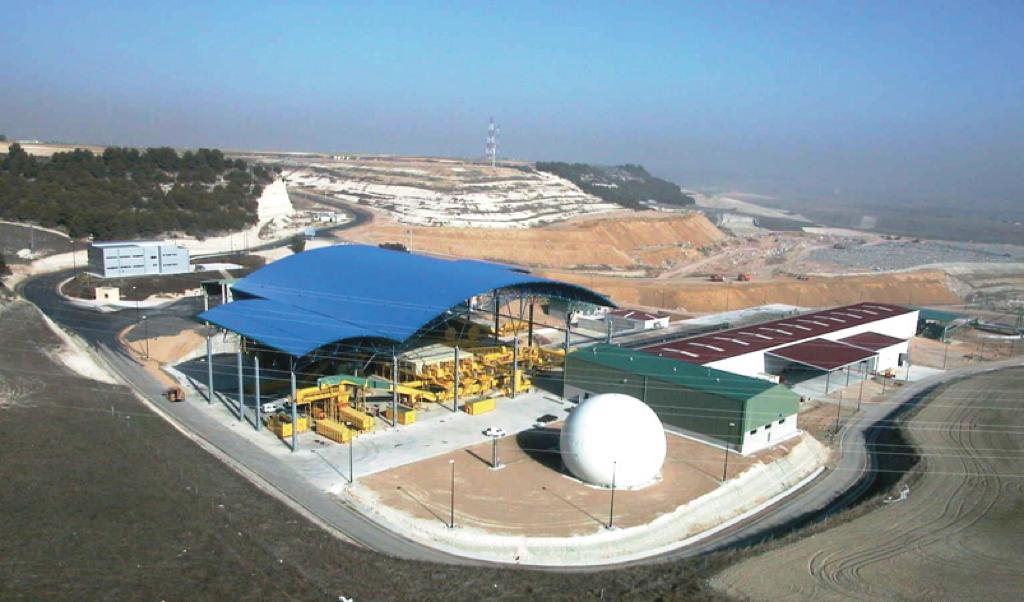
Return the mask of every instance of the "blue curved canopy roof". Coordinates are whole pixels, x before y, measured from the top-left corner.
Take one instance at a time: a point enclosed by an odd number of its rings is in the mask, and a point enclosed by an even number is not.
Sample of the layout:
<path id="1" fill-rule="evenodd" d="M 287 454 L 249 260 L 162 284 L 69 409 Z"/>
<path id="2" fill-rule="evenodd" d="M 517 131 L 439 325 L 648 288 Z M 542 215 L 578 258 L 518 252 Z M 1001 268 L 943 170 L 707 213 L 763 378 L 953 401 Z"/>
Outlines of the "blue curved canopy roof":
<path id="1" fill-rule="evenodd" d="M 449 260 L 361 245 L 343 245 L 307 251 L 274 262 L 235 283 L 233 287 L 236 300 L 200 314 L 201 319 L 297 357 L 305 355 L 324 345 L 346 339 L 367 338 L 385 339 L 401 344 L 448 310 L 475 296 L 499 289 L 515 288 L 519 291 L 609 306 L 613 305 L 607 298 L 583 287 L 535 276 L 508 266 L 473 260 Z"/>

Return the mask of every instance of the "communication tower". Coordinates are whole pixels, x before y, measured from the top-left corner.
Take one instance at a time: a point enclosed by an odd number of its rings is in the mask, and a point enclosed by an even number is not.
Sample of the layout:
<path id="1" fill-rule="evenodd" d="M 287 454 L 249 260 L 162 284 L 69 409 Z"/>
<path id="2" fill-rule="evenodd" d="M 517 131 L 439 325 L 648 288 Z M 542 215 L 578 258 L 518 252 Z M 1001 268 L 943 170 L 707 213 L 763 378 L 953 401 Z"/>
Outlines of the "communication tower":
<path id="1" fill-rule="evenodd" d="M 493 117 L 490 118 L 490 119 L 485 150 L 486 155 L 490 160 L 492 167 L 496 167 L 496 159 L 498 148 L 498 136 L 499 130 L 495 124 Z"/>

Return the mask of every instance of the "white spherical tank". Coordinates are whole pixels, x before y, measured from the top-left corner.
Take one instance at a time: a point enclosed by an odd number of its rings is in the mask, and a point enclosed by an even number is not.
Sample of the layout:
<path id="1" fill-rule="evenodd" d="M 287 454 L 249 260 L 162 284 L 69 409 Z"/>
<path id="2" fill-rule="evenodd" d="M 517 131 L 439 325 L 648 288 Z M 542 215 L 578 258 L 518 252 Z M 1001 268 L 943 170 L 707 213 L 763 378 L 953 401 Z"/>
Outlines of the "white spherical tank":
<path id="1" fill-rule="evenodd" d="M 636 398 L 622 394 L 600 394 L 583 401 L 573 410 L 564 424 L 560 437 L 561 457 L 565 466 L 575 476 L 586 482 L 596 485 L 610 487 L 614 478 L 616 487 L 632 487 L 648 483 L 656 477 L 662 468 L 666 453 L 666 439 L 661 421 L 649 406 Z"/>

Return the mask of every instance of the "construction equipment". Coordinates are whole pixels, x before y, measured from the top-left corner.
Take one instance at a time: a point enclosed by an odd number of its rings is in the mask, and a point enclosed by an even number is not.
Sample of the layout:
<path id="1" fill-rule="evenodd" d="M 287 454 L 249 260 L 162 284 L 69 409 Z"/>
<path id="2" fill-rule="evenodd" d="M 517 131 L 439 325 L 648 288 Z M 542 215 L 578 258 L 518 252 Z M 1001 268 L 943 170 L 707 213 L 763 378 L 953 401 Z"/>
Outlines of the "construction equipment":
<path id="1" fill-rule="evenodd" d="M 282 439 L 291 437 L 293 430 L 293 426 L 290 416 L 284 413 L 278 413 L 267 418 L 266 423 L 267 428 L 272 431 L 275 435 Z M 309 419 L 305 416 L 299 416 L 294 425 L 294 432 L 299 433 L 308 432 L 309 428 Z"/>
<path id="2" fill-rule="evenodd" d="M 416 419 L 416 411 L 410 407 L 399 406 L 398 411 L 398 417 L 397 424 L 407 425 L 415 423 Z M 386 409 L 386 416 L 389 421 L 394 421 L 391 408 Z"/>
<path id="3" fill-rule="evenodd" d="M 181 387 L 177 386 L 172 386 L 165 390 L 163 396 L 170 402 L 183 402 L 185 399 L 185 395 L 184 391 Z"/>
<path id="4" fill-rule="evenodd" d="M 709 280 L 712 282 L 725 282 L 726 280 L 725 274 L 721 273 L 714 273 L 709 276 Z"/>
<path id="5" fill-rule="evenodd" d="M 495 410 L 496 405 L 494 398 L 489 398 L 465 403 L 463 406 L 463 410 L 470 415 L 478 415 Z"/>
<path id="6" fill-rule="evenodd" d="M 350 422 L 354 428 L 363 431 L 369 431 L 373 429 L 374 421 L 373 417 L 353 408 L 345 406 L 337 408 L 337 420 L 340 422 Z"/>
<path id="7" fill-rule="evenodd" d="M 330 440 L 340 443 L 347 443 L 352 439 L 354 435 L 353 431 L 346 426 L 328 418 L 317 419 L 315 430 L 318 434 Z"/>
<path id="8" fill-rule="evenodd" d="M 737 275 L 736 280 L 740 282 L 747 282 L 752 281 L 753 277 L 751 273 L 742 272 Z"/>

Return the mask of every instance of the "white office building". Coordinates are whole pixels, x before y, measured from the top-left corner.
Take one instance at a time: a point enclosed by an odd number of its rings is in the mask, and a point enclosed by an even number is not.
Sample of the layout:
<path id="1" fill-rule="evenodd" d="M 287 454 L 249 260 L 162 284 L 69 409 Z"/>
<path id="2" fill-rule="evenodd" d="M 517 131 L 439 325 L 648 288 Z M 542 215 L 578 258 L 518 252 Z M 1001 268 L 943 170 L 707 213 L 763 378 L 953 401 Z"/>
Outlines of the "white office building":
<path id="1" fill-rule="evenodd" d="M 109 278 L 187 273 L 191 271 L 189 251 L 185 247 L 162 241 L 125 241 L 121 242 L 101 242 L 91 244 L 88 251 L 89 271 L 103 278 Z"/>

